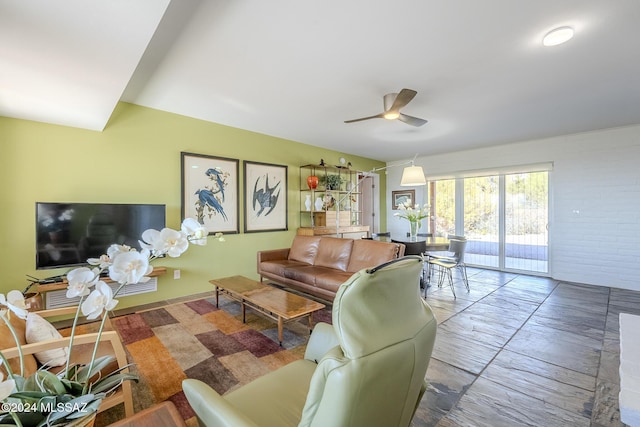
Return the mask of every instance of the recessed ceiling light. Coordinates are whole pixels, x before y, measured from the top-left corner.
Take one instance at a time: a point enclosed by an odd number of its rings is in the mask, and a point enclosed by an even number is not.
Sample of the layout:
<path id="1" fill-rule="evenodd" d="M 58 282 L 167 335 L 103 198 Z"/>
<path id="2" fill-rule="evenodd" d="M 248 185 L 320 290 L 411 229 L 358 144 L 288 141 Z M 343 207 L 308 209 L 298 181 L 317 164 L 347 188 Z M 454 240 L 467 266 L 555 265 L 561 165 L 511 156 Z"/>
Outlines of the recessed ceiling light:
<path id="1" fill-rule="evenodd" d="M 562 26 L 564 27 L 559 27 L 552 30 L 544 36 L 543 41 L 543 46 L 555 46 L 566 42 L 572 38 L 574 34 L 574 29 L 568 26 Z"/>

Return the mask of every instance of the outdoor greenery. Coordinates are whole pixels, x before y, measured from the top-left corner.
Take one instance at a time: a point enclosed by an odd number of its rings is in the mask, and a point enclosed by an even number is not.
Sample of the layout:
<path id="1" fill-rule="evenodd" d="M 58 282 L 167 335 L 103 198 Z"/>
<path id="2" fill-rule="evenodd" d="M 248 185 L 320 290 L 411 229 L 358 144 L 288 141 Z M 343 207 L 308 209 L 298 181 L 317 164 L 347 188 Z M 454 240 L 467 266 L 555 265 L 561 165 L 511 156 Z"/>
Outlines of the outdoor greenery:
<path id="1" fill-rule="evenodd" d="M 511 219 L 506 222 L 506 231 L 507 235 L 541 234 L 546 232 L 548 213 L 547 201 L 548 191 L 548 174 L 544 172 L 513 174 L 505 176 L 505 188 L 506 192 L 505 205 L 506 218 Z M 497 237 L 498 231 L 499 176 L 464 178 L 464 219 L 466 234 L 484 236 L 488 235 Z M 455 234 L 455 194 L 456 184 L 455 179 L 437 181 L 435 185 L 436 235 Z"/>

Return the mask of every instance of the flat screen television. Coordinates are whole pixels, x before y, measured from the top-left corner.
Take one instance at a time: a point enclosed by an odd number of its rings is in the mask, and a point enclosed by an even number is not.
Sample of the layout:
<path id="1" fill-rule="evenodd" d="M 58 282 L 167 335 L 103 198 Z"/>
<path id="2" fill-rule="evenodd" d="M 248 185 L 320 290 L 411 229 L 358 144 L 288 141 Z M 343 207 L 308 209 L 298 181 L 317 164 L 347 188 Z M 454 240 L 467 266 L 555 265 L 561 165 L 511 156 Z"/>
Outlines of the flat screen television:
<path id="1" fill-rule="evenodd" d="M 139 249 L 138 241 L 144 231 L 150 228 L 159 230 L 165 227 L 165 204 L 120 204 L 98 203 L 66 203 L 36 202 L 36 269 L 45 269 L 85 265 L 87 259 L 105 254 L 108 247 L 114 243 L 127 245 Z"/>

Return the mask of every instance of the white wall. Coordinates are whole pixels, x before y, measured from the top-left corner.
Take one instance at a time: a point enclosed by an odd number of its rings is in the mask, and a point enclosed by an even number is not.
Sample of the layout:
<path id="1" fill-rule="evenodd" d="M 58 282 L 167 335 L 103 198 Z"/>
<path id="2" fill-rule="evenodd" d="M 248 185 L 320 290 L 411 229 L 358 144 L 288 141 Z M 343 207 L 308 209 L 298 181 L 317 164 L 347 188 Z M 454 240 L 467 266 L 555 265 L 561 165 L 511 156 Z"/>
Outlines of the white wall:
<path id="1" fill-rule="evenodd" d="M 640 290 L 640 125 L 632 126 L 516 143 L 496 147 L 418 158 L 415 163 L 423 167 L 427 177 L 471 170 L 478 170 L 553 161 L 553 169 L 550 175 L 550 274 L 555 279 L 573 282 Z M 391 201 L 391 191 L 403 189 L 399 186 L 402 168 L 390 168 L 387 179 L 387 200 Z M 405 221 L 401 221 L 390 214 L 388 218 L 388 231 L 405 233 L 408 227 Z M 416 188 L 417 203 L 423 203 L 426 191 L 422 188 Z"/>

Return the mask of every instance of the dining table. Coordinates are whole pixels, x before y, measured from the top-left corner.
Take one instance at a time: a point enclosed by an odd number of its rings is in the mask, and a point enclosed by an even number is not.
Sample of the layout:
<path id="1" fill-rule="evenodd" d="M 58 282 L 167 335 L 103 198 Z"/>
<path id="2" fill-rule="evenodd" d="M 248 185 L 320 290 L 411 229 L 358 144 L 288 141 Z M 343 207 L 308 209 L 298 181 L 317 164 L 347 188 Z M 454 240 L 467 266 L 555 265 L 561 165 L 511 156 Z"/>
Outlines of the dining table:
<path id="1" fill-rule="evenodd" d="M 449 246 L 449 238 L 438 236 L 418 236 L 413 238 L 405 235 L 407 234 L 391 234 L 391 236 L 381 236 L 376 240 L 401 243 L 405 245 L 405 255 L 419 255 L 425 252 L 432 251 L 446 251 Z"/>

